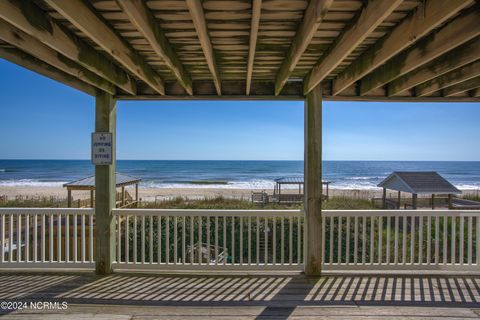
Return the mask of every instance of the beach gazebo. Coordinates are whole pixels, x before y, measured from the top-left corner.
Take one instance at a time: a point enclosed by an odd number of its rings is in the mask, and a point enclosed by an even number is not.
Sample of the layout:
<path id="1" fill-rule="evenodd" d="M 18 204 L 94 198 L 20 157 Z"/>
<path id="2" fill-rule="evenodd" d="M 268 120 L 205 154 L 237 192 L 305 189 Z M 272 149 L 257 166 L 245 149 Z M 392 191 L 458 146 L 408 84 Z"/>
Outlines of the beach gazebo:
<path id="1" fill-rule="evenodd" d="M 282 186 L 297 186 L 298 192 L 299 193 L 295 194 L 289 193 L 288 196 L 293 196 L 294 201 L 303 201 L 304 185 L 304 177 L 300 176 L 295 177 L 284 177 L 273 180 L 275 181 L 273 196 L 281 203 L 282 193 Z M 332 182 L 328 181 L 322 180 L 322 195 L 325 200 L 329 198 L 329 184 Z"/>
<path id="2" fill-rule="evenodd" d="M 32 0 L 14 1 L 0 0 L 0 57 L 96 97 L 95 130 L 98 135 L 108 133 L 112 139 L 111 150 L 112 162 L 95 165 L 96 204 L 95 209 L 95 228 L 97 243 L 95 254 L 97 274 L 111 274 L 115 260 L 115 236 L 112 210 L 115 206 L 115 170 L 116 102 L 122 100 L 179 100 L 202 99 L 245 100 L 299 100 L 305 102 L 304 166 L 305 274 L 320 275 L 322 267 L 322 210 L 321 206 L 322 124 L 322 104 L 323 100 L 372 101 L 480 102 L 480 12 L 478 0 L 453 0 L 431 1 L 409 0 L 368 1 L 314 0 L 236 1 L 186 0 L 164 1 L 142 0 L 103 1 L 81 0 Z"/>
<path id="3" fill-rule="evenodd" d="M 138 186 L 141 180 L 142 179 L 133 177 L 120 173 L 116 173 L 115 177 L 116 179 L 116 189 L 120 188 L 120 192 L 118 198 L 116 195 L 116 207 L 123 207 L 128 204 L 130 205 L 137 204 L 139 199 L 138 196 Z M 95 191 L 96 185 L 95 180 L 95 176 L 90 176 L 64 184 L 63 187 L 67 189 L 67 206 L 71 208 L 73 199 L 72 194 L 73 191 L 90 191 L 90 207 L 94 208 L 95 198 Z M 135 197 L 130 201 L 128 200 L 129 196 L 125 188 L 131 185 L 135 185 Z"/>
<path id="4" fill-rule="evenodd" d="M 404 192 L 412 194 L 412 208 L 417 210 L 418 195 L 427 195 L 431 196 L 431 205 L 433 210 L 435 207 L 435 195 L 446 195 L 448 198 L 448 206 L 452 207 L 452 196 L 463 193 L 448 181 L 436 172 L 400 172 L 396 171 L 391 174 L 377 185 L 383 188 L 383 193 L 382 200 L 383 208 L 386 208 L 387 204 L 387 190 L 393 190 L 398 192 L 397 207 L 400 208 L 401 193 Z"/>

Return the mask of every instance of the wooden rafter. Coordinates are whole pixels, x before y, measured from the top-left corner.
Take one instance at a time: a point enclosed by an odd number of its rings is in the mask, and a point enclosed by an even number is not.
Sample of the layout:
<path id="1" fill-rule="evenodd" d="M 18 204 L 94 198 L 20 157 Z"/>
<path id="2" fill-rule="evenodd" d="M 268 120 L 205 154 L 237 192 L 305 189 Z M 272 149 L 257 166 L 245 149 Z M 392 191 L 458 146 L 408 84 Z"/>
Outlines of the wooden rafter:
<path id="1" fill-rule="evenodd" d="M 261 8 L 262 0 L 252 0 L 252 13 L 250 33 L 249 48 L 248 60 L 247 67 L 246 90 L 246 95 L 250 94 L 252 76 L 253 72 L 253 68 L 255 56 L 257 39 L 261 12 Z"/>
<path id="2" fill-rule="evenodd" d="M 474 9 L 467 12 L 456 18 L 445 26 L 431 34 L 408 49 L 390 60 L 384 65 L 362 79 L 360 89 L 360 94 L 364 95 L 429 62 L 466 42 L 480 34 L 480 29 L 477 24 L 480 18 L 480 11 Z M 389 95 L 397 94 L 400 92 L 388 87 Z"/>
<path id="3" fill-rule="evenodd" d="M 96 95 L 97 91 L 94 87 L 80 80 L 79 79 L 59 70 L 52 66 L 24 52 L 17 49 L 0 47 L 0 58 L 2 58 L 20 66 L 47 77 L 88 94 L 94 96 Z"/>
<path id="4" fill-rule="evenodd" d="M 388 91 L 401 93 L 405 91 L 444 74 L 459 68 L 480 58 L 480 38 L 471 41 L 452 50 L 422 67 L 418 68 L 407 74 L 396 79 L 388 84 Z"/>
<path id="5" fill-rule="evenodd" d="M 325 56 L 320 59 L 307 76 L 304 83 L 304 93 L 307 94 L 309 92 L 332 72 L 359 44 L 363 42 L 370 33 L 383 22 L 385 18 L 391 14 L 404 0 L 391 0 L 387 1 L 381 0 L 370 0 L 366 6 L 362 10 L 353 24 L 346 29 L 332 48 Z"/>
<path id="6" fill-rule="evenodd" d="M 480 76 L 480 60 L 477 60 L 476 62 L 469 64 L 454 70 L 443 75 L 421 84 L 415 88 L 415 92 L 416 96 L 425 96 L 434 92 L 438 91 L 442 89 L 456 84 L 470 79 L 475 77 Z"/>
<path id="7" fill-rule="evenodd" d="M 473 3 L 473 0 L 445 0 L 441 1 L 428 1 L 421 3 L 414 13 L 408 16 L 386 36 L 374 44 L 333 80 L 333 95 L 337 95 L 341 92 L 400 52 L 429 33 L 435 28 L 442 24 L 449 18 L 457 14 L 460 10 Z"/>
<path id="8" fill-rule="evenodd" d="M 116 94 L 115 86 L 111 83 L 92 72 L 86 69 L 75 62 L 63 56 L 45 45 L 38 40 L 13 26 L 3 20 L 0 19 L 0 39 L 14 46 L 44 62 L 87 83 L 113 95 Z"/>
<path id="9" fill-rule="evenodd" d="M 159 93 L 164 94 L 163 80 L 144 60 L 133 48 L 120 38 L 113 29 L 104 22 L 86 3 L 81 0 L 46 0 L 46 2 L 85 34 L 99 46 L 111 55 L 120 64 Z"/>
<path id="10" fill-rule="evenodd" d="M 323 19 L 334 0 L 311 0 L 304 14 L 304 17 L 297 31 L 287 54 L 277 74 L 275 88 L 275 95 L 279 94 L 287 81 L 289 76 L 296 66 L 298 62 L 310 43 Z"/>
<path id="11" fill-rule="evenodd" d="M 480 87 L 477 88 L 472 90 L 471 92 L 471 96 L 474 97 L 479 97 L 480 99 Z"/>
<path id="12" fill-rule="evenodd" d="M 143 0 L 117 0 L 117 3 L 128 16 L 131 22 L 150 44 L 153 49 L 164 61 L 168 67 L 179 81 L 188 94 L 192 95 L 192 81 L 190 75 L 186 70 L 164 34 L 155 18 L 148 7 L 145 4 Z"/>
<path id="13" fill-rule="evenodd" d="M 218 96 L 222 94 L 220 76 L 215 58 L 215 54 L 213 49 L 208 31 L 207 25 L 204 12 L 202 5 L 201 0 L 186 0 L 187 5 L 195 28 L 207 63 L 209 69 L 212 75 L 214 84 L 216 88 Z"/>
<path id="14" fill-rule="evenodd" d="M 23 1 L 16 3 L 5 0 L 0 0 L 0 17 L 21 30 L 39 40 L 46 45 L 70 59 L 77 62 L 84 67 L 116 85 L 131 94 L 136 94 L 136 86 L 134 81 L 130 78 L 128 74 L 118 67 L 104 55 L 100 53 L 73 34 L 67 31 L 50 17 L 31 1 Z"/>
<path id="15" fill-rule="evenodd" d="M 446 88 L 442 90 L 443 96 L 448 97 L 467 91 L 480 87 L 480 76 L 476 77 L 465 81 Z"/>

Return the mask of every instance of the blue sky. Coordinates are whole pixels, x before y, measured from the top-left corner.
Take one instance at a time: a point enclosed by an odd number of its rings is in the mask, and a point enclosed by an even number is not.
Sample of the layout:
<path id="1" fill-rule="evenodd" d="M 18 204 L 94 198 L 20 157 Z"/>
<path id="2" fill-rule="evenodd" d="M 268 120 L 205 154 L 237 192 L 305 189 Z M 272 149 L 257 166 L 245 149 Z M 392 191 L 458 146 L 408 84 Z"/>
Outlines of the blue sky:
<path id="1" fill-rule="evenodd" d="M 303 160 L 303 101 L 161 101 L 143 102 L 123 101 L 118 103 L 117 138 L 117 159 L 234 159 Z M 480 103 L 377 103 L 355 102 L 325 102 L 323 112 L 323 157 L 328 160 L 480 160 L 479 135 Z M 0 155 L 0 159 L 90 159 L 90 135 L 94 128 L 94 98 L 0 59 Z"/>

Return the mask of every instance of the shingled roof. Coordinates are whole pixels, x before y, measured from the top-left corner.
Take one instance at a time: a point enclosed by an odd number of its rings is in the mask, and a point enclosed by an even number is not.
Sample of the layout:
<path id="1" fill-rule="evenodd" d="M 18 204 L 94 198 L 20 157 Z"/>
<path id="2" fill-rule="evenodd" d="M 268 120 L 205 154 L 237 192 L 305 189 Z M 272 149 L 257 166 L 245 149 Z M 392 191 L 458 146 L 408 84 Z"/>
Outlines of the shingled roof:
<path id="1" fill-rule="evenodd" d="M 462 192 L 436 172 L 400 172 L 396 171 L 391 174 L 378 185 L 378 187 L 417 194 L 461 194 Z"/>

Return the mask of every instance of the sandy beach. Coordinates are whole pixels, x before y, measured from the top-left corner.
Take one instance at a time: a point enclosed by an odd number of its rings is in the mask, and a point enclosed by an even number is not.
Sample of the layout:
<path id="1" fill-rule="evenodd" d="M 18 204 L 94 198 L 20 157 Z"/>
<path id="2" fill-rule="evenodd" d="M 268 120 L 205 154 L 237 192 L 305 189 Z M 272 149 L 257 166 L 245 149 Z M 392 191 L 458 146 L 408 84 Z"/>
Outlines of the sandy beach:
<path id="1" fill-rule="evenodd" d="M 139 187 L 139 197 L 144 201 L 158 201 L 172 199 L 176 197 L 182 197 L 190 199 L 194 199 L 213 198 L 221 196 L 227 198 L 231 198 L 249 200 L 252 192 L 257 192 L 263 190 L 241 189 L 213 188 L 143 188 Z M 0 196 L 6 196 L 10 199 L 14 199 L 16 196 L 40 198 L 45 197 L 66 198 L 67 192 L 65 188 L 59 187 L 5 186 L 0 186 Z M 378 189 L 361 190 L 329 189 L 329 196 L 340 196 L 357 199 L 369 199 L 382 196 L 382 191 L 379 187 Z M 75 199 L 85 199 L 90 197 L 90 192 L 76 191 L 72 194 Z M 464 194 L 479 194 L 480 190 L 464 190 Z M 134 195 L 134 189 L 127 187 L 126 190 L 132 195 Z M 396 193 L 393 192 L 387 196 L 395 197 Z M 272 190 L 265 190 L 270 194 L 274 191 Z M 288 192 L 296 192 L 292 190 Z"/>

